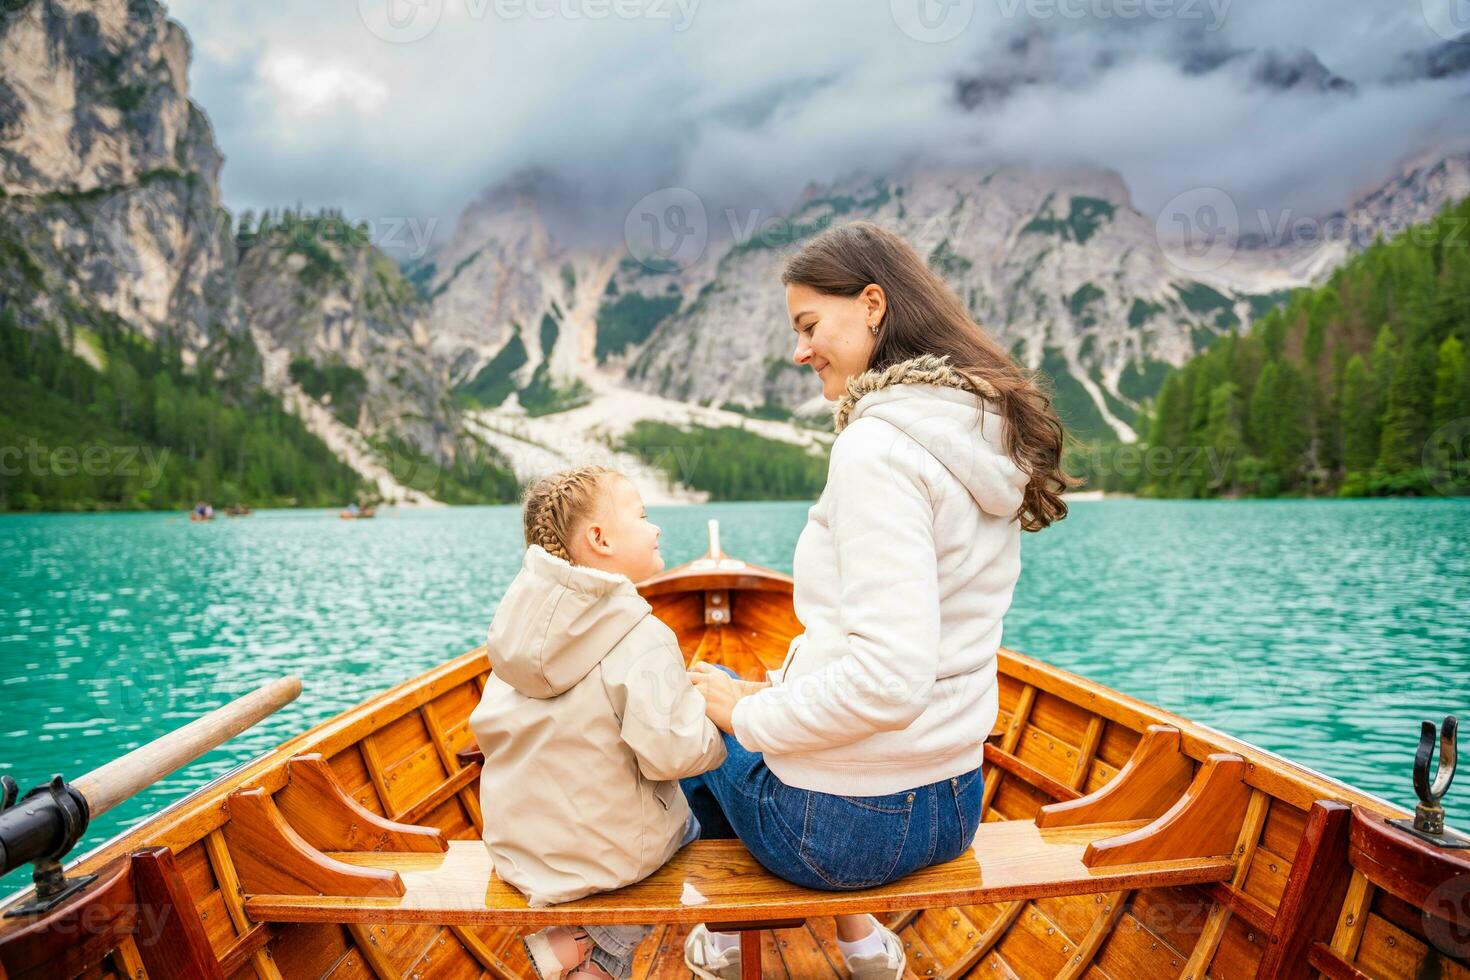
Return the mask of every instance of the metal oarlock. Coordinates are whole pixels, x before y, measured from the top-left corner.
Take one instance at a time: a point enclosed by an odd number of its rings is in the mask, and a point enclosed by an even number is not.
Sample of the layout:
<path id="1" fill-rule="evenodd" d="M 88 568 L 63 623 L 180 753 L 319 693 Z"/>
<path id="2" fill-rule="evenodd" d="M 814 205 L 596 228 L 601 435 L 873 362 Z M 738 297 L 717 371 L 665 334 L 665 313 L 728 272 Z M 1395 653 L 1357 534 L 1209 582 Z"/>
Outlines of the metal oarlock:
<path id="1" fill-rule="evenodd" d="M 1453 831 L 1446 831 L 1444 810 L 1440 801 L 1448 790 L 1455 774 L 1457 762 L 1457 718 L 1446 715 L 1438 732 L 1439 758 L 1437 769 L 1432 779 L 1429 773 L 1436 740 L 1436 726 L 1428 720 L 1422 723 L 1420 740 L 1415 756 L 1413 783 L 1419 801 L 1413 818 L 1390 819 L 1388 823 L 1444 848 L 1470 848 L 1470 839 Z"/>
<path id="2" fill-rule="evenodd" d="M 61 862 L 85 833 L 90 817 L 87 801 L 83 795 L 57 775 L 49 782 L 36 787 L 15 803 L 17 784 L 9 777 L 0 789 L 0 797 L 6 805 L 0 815 L 0 875 L 27 863 L 32 863 L 35 898 L 6 912 L 6 917 L 21 916 L 47 911 L 93 880 L 95 875 L 66 878 Z"/>

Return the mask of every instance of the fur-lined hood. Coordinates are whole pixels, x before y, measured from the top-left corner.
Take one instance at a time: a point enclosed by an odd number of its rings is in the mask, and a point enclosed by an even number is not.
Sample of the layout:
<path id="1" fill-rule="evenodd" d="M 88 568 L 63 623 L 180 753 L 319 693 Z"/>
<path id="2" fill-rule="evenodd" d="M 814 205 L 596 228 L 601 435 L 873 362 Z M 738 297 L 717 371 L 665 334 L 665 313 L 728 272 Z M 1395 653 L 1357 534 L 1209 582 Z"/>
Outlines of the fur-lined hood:
<path id="1" fill-rule="evenodd" d="M 846 392 L 834 406 L 834 427 L 839 434 L 859 418 L 875 417 L 897 427 L 922 446 L 961 482 L 984 512 L 1009 519 L 1019 512 L 1028 478 L 1004 450 L 1004 419 L 983 399 L 996 397 L 988 385 L 979 393 L 948 361 L 947 356 L 921 355 L 880 370 L 867 371 L 848 380 Z"/>

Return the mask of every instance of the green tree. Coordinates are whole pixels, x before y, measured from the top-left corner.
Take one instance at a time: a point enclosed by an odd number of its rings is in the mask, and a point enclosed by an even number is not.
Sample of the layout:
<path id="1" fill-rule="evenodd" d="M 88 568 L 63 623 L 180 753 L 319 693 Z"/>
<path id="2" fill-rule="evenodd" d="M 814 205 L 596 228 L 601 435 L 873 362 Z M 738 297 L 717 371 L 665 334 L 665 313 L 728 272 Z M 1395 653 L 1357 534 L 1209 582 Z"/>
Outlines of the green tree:
<path id="1" fill-rule="evenodd" d="M 1450 335 L 1441 343 L 1436 353 L 1436 358 L 1433 411 L 1433 424 L 1436 429 L 1470 414 L 1470 387 L 1467 383 L 1467 366 L 1464 347 L 1457 337 Z"/>
<path id="2" fill-rule="evenodd" d="M 1353 355 L 1345 368 L 1341 400 L 1341 428 L 1343 435 L 1343 464 L 1347 475 L 1365 477 L 1377 460 L 1379 445 L 1379 428 L 1376 408 L 1378 401 L 1373 379 L 1360 355 Z"/>

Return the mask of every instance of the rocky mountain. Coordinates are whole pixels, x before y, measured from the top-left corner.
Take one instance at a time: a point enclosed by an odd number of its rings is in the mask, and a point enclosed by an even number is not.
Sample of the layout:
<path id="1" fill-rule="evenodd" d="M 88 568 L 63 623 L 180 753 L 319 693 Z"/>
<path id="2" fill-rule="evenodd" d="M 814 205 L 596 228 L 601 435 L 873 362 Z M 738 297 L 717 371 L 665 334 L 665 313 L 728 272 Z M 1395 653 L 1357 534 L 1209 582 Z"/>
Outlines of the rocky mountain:
<path id="1" fill-rule="evenodd" d="M 676 403 L 780 420 L 823 413 L 814 379 L 793 365 L 779 273 L 785 258 L 807 237 L 835 222 L 869 219 L 904 235 L 957 291 L 974 315 L 1025 363 L 1051 376 L 1065 417 L 1078 435 L 1132 439 L 1134 417 L 1169 365 L 1175 367 L 1223 332 L 1241 329 L 1296 287 L 1321 281 L 1352 252 L 1470 193 L 1470 154 L 1432 154 L 1408 161 L 1392 178 L 1317 223 L 1321 237 L 1232 234 L 1222 259 L 1202 266 L 1180 258 L 1161 237 L 1157 219 L 1137 211 L 1120 176 L 1104 170 L 1051 171 L 1019 167 L 920 169 L 900 177 L 864 177 L 808 190 L 789 211 L 730 242 L 709 241 L 686 265 L 655 255 L 636 257 L 625 247 L 561 247 L 540 214 L 536 189 L 521 180 L 515 193 L 497 190 L 467 212 L 434 280 L 430 321 L 437 355 L 451 365 L 452 381 L 491 414 L 523 416 L 523 395 L 546 403 L 546 378 L 562 393 L 585 389 L 566 405 L 628 387 Z M 792 442 L 806 439 L 799 425 L 786 432 Z"/>
<path id="2" fill-rule="evenodd" d="M 177 351 L 185 365 L 272 391 L 292 413 L 387 499 L 426 503 L 448 490 L 456 499 L 478 499 L 474 483 L 503 485 L 504 462 L 465 429 L 449 395 L 448 370 L 431 356 L 426 304 L 402 271 L 341 215 L 280 213 L 238 226 L 220 203 L 218 178 L 223 160 L 205 113 L 188 96 L 189 38 L 155 0 L 32 0 L 0 7 L 0 304 L 25 327 L 78 327 L 100 316 L 113 318 L 147 341 Z M 466 452 L 482 455 L 473 466 L 460 465 Z M 78 356 L 96 359 L 89 346 L 77 345 Z"/>
<path id="3" fill-rule="evenodd" d="M 454 457 L 457 414 L 449 398 L 447 370 L 431 356 L 426 307 L 400 268 L 369 241 L 365 229 L 335 214 L 308 216 L 287 212 L 244 225 L 236 239 L 242 247 L 236 276 L 242 313 L 264 358 L 266 384 L 274 390 L 307 396 L 323 406 L 338 423 L 365 436 L 402 438 L 441 461 Z"/>
<path id="4" fill-rule="evenodd" d="M 222 161 L 206 116 L 187 96 L 188 37 L 155 3 L 120 0 L 38 0 L 24 4 L 6 4 L 0 12 L 0 252 L 0 285 L 7 297 L 27 296 L 18 313 L 26 324 L 63 317 L 69 304 L 95 307 L 119 317 L 148 339 L 177 345 L 187 363 L 241 349 L 246 332 L 234 294 L 234 255 L 228 215 L 220 206 L 217 178 Z"/>

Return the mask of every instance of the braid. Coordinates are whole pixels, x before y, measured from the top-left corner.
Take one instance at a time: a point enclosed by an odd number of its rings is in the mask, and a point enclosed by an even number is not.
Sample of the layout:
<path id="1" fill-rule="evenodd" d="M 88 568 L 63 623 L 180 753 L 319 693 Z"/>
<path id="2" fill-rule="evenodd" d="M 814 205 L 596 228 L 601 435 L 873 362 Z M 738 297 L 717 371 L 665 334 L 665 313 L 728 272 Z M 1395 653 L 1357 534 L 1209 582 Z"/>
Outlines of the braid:
<path id="1" fill-rule="evenodd" d="M 568 562 L 572 561 L 569 545 L 582 524 L 592 514 L 604 478 L 618 473 L 609 467 L 593 465 L 555 473 L 536 482 L 527 489 L 524 499 L 524 533 L 527 546 L 538 545 L 552 555 Z"/>

